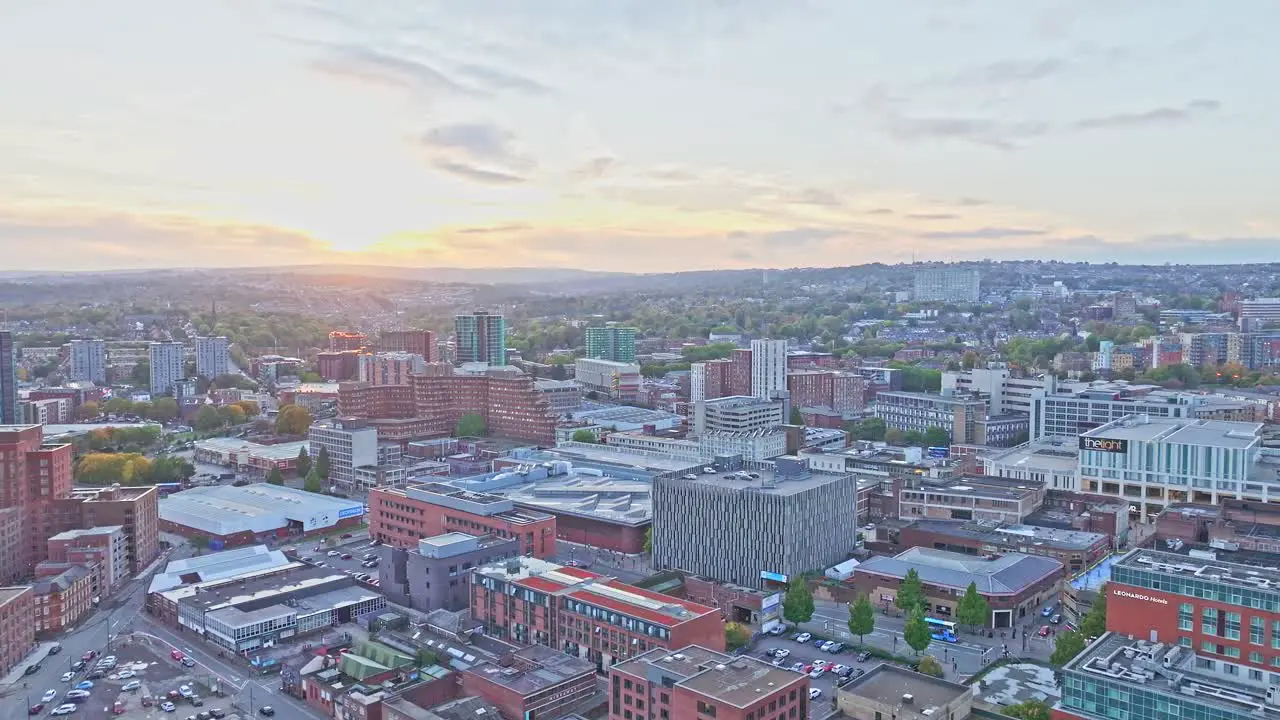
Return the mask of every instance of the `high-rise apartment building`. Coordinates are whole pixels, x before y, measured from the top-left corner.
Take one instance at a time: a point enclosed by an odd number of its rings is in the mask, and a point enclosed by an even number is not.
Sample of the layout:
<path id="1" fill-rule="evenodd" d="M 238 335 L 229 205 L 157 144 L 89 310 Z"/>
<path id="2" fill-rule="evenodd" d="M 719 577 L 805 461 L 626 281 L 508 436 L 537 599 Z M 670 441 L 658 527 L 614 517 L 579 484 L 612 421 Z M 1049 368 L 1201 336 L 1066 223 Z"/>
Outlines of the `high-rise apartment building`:
<path id="1" fill-rule="evenodd" d="M 627 327 L 590 327 L 585 330 L 584 337 L 586 354 L 586 358 L 607 360 L 625 363 L 634 363 L 636 355 L 635 344 L 637 332 L 635 328 Z"/>
<path id="2" fill-rule="evenodd" d="M 729 384 L 725 391 L 725 396 L 753 396 L 753 370 L 752 349 L 734 349 L 729 358 Z"/>
<path id="3" fill-rule="evenodd" d="M 980 274 L 978 270 L 947 267 L 935 267 L 916 271 L 914 279 L 914 300 L 923 302 L 977 303 L 980 299 Z"/>
<path id="4" fill-rule="evenodd" d="M 184 345 L 179 342 L 153 342 L 148 345 L 148 358 L 150 366 L 150 393 L 154 395 L 173 393 L 177 382 L 184 378 Z"/>
<path id="5" fill-rule="evenodd" d="M 366 353 L 359 356 L 358 367 L 358 380 L 372 385 L 408 385 L 410 376 L 424 371 L 426 364 L 422 356 L 405 352 L 384 352 L 375 354 Z"/>
<path id="6" fill-rule="evenodd" d="M 72 452 L 69 444 L 44 443 L 42 426 L 36 425 L 22 426 L 0 425 L 0 469 L 0 501 L 0 508 L 16 508 L 21 511 L 23 527 L 20 547 L 14 555 L 27 573 L 46 555 L 46 538 L 64 530 L 60 514 L 54 510 L 56 502 L 68 496 L 71 488 Z"/>
<path id="7" fill-rule="evenodd" d="M 690 364 L 690 402 L 694 403 L 724 397 L 733 394 L 730 390 L 731 386 L 731 375 L 732 363 L 728 360 L 715 360 L 706 362 Z"/>
<path id="8" fill-rule="evenodd" d="M 231 366 L 229 354 L 229 342 L 226 336 L 213 336 L 211 337 L 197 337 L 195 341 L 196 369 L 199 376 L 209 379 L 213 379 L 231 372 Z"/>
<path id="9" fill-rule="evenodd" d="M 429 330 L 417 329 L 408 330 L 395 330 L 382 332 L 379 339 L 378 348 L 380 352 L 401 352 L 421 356 L 426 363 L 439 362 L 439 355 L 435 333 Z"/>
<path id="10" fill-rule="evenodd" d="M 335 330 L 329 333 L 329 352 L 359 351 L 367 346 L 367 338 L 363 333 L 358 333 Z"/>
<path id="11" fill-rule="evenodd" d="M 88 381 L 100 385 L 105 384 L 107 379 L 107 359 L 105 341 L 98 339 L 74 339 L 69 342 L 69 360 L 70 368 L 69 379 L 76 381 Z"/>
<path id="12" fill-rule="evenodd" d="M 9 331 L 0 331 L 0 425 L 14 425 L 20 423 L 21 415 L 20 400 L 17 387 L 17 349 L 14 342 L 13 334 Z"/>
<path id="13" fill-rule="evenodd" d="M 455 316 L 455 332 L 456 358 L 458 363 L 488 363 L 492 365 L 506 365 L 506 329 L 504 316 L 483 311 L 477 311 L 471 314 Z"/>
<path id="14" fill-rule="evenodd" d="M 762 399 L 770 399 L 779 395 L 787 390 L 787 340 L 778 340 L 761 339 L 751 341 L 751 394 Z"/>

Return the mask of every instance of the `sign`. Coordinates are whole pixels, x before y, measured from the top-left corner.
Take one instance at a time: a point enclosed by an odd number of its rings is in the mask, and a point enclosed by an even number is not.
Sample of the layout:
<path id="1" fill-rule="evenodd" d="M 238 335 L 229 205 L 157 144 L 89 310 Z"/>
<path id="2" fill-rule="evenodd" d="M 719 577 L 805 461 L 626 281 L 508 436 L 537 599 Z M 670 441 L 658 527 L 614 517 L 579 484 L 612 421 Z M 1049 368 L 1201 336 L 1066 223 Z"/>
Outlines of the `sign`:
<path id="1" fill-rule="evenodd" d="M 770 572 L 768 571 L 761 571 L 760 575 L 761 579 L 787 584 L 788 580 L 788 576 L 784 574 Z"/>
<path id="2" fill-rule="evenodd" d="M 777 612 L 778 607 L 782 604 L 783 593 L 776 593 L 766 597 L 762 601 L 761 613 L 762 617 L 766 617 Z"/>
<path id="3" fill-rule="evenodd" d="M 1128 443 L 1126 439 L 1119 439 L 1079 436 L 1079 449 L 1121 454 L 1127 453 L 1128 449 Z"/>
<path id="4" fill-rule="evenodd" d="M 949 457 L 949 448 L 945 447 L 929 447 L 927 450 L 929 458 L 936 458 L 940 459 Z"/>
<path id="5" fill-rule="evenodd" d="M 1134 593 L 1118 589 L 1113 592 L 1117 596 L 1130 598 L 1143 601 L 1166 605 L 1170 604 L 1168 600 L 1143 594 Z"/>
<path id="6" fill-rule="evenodd" d="M 364 509 L 360 506 L 355 506 L 341 510 L 338 514 L 338 519 L 340 520 L 352 517 L 358 517 L 364 514 Z"/>

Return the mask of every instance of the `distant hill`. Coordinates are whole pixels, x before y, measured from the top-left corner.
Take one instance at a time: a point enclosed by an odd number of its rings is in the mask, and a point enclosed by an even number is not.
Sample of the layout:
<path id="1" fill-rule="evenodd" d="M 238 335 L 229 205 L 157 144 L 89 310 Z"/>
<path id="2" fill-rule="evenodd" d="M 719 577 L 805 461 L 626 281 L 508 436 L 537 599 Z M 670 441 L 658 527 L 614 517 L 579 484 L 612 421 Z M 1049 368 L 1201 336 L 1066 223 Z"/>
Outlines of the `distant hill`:
<path id="1" fill-rule="evenodd" d="M 356 275 L 370 277 L 448 283 L 504 285 L 539 284 L 562 282 L 575 282 L 632 277 L 627 273 L 583 270 L 568 268 L 496 268 L 402 267 L 371 265 L 325 265 L 281 266 L 255 268 L 251 270 L 274 273 L 286 272 L 322 275 Z"/>

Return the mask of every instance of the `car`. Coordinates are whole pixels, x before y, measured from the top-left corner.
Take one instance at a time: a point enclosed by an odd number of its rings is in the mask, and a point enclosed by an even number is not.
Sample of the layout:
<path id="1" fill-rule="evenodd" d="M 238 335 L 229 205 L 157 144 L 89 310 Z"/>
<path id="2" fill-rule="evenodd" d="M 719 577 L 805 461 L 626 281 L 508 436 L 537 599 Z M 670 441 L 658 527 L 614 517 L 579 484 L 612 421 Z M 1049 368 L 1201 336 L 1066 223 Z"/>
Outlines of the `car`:
<path id="1" fill-rule="evenodd" d="M 193 667 L 197 664 L 191 657 L 185 657 L 181 660 L 181 664 L 185 667 Z"/>
<path id="2" fill-rule="evenodd" d="M 380 581 L 376 578 L 372 579 L 367 583 L 372 586 L 376 587 L 380 586 Z"/>
<path id="3" fill-rule="evenodd" d="M 212 714 L 207 711 L 202 711 L 195 716 L 196 720 L 212 720 Z"/>
<path id="4" fill-rule="evenodd" d="M 64 715 L 68 715 L 76 712 L 78 708 L 77 704 L 68 703 L 59 706 L 53 710 L 51 714 L 59 716 Z"/>
<path id="5" fill-rule="evenodd" d="M 782 667 L 784 663 L 784 658 L 775 658 L 771 664 L 776 667 Z"/>
<path id="6" fill-rule="evenodd" d="M 189 701 L 192 706 L 199 707 L 203 707 L 203 700 L 197 695 L 193 695 L 189 697 Z"/>
<path id="7" fill-rule="evenodd" d="M 1050 625 L 1042 625 L 1037 633 L 1042 637 L 1047 637 L 1050 633 Z"/>
<path id="8" fill-rule="evenodd" d="M 185 698 L 189 698 L 195 694 L 193 690 L 189 686 L 184 684 L 179 687 L 178 692 L 181 697 Z"/>
<path id="9" fill-rule="evenodd" d="M 379 559 L 377 555 L 373 553 L 366 553 L 362 558 L 362 560 L 367 561 Z"/>
<path id="10" fill-rule="evenodd" d="M 24 675 L 32 675 L 38 673 L 42 668 L 41 663 L 35 663 L 28 666 L 24 671 Z"/>
<path id="11" fill-rule="evenodd" d="M 820 650 L 825 651 L 831 646 L 835 643 L 831 641 L 822 641 L 821 643 L 815 642 L 815 647 Z"/>
<path id="12" fill-rule="evenodd" d="M 314 552 L 320 552 L 324 551 L 324 547 L 320 545 L 316 545 L 313 549 Z"/>
<path id="13" fill-rule="evenodd" d="M 82 660 L 74 662 L 71 667 L 73 672 L 78 672 L 82 670 L 86 667 L 86 662 Z"/>
<path id="14" fill-rule="evenodd" d="M 56 655 L 62 651 L 62 646 L 58 643 L 54 642 L 50 647 L 48 651 L 48 655 Z"/>
<path id="15" fill-rule="evenodd" d="M 349 553 L 342 553 L 339 557 L 343 560 L 352 560 L 353 556 Z"/>
<path id="16" fill-rule="evenodd" d="M 66 700 L 73 701 L 83 700 L 89 698 L 91 694 L 88 690 L 75 689 L 67 692 L 64 696 Z"/>
<path id="17" fill-rule="evenodd" d="M 799 662 L 795 662 L 791 667 L 792 671 L 799 672 L 804 672 L 804 664 Z"/>
<path id="18" fill-rule="evenodd" d="M 170 652 L 171 658 L 176 661 L 181 661 L 186 655 L 180 651 L 175 649 Z"/>
<path id="19" fill-rule="evenodd" d="M 851 676 L 855 679 L 865 675 L 867 671 L 863 668 L 856 668 Z"/>
<path id="20" fill-rule="evenodd" d="M 30 706 L 29 709 L 28 714 L 32 716 L 40 714 L 45 709 L 45 704 L 41 703 L 37 703 Z"/>
<path id="21" fill-rule="evenodd" d="M 843 643 L 837 642 L 826 648 L 827 652 L 834 654 L 838 654 L 842 652 L 846 649 Z"/>
<path id="22" fill-rule="evenodd" d="M 109 655 L 101 659 L 100 663 L 107 663 L 113 666 L 117 663 L 117 658 L 113 655 Z"/>
<path id="23" fill-rule="evenodd" d="M 275 712 L 273 707 L 268 705 L 269 706 L 262 706 L 259 710 L 259 714 L 269 717 L 274 716 Z"/>
<path id="24" fill-rule="evenodd" d="M 1050 605 L 1042 609 L 1041 613 L 1042 617 L 1049 617 L 1054 614 L 1054 606 Z"/>
<path id="25" fill-rule="evenodd" d="M 812 679 L 817 679 L 821 677 L 825 673 L 824 669 L 819 667 L 814 667 L 809 673 L 809 677 Z"/>
<path id="26" fill-rule="evenodd" d="M 781 625 L 776 625 L 768 631 L 768 634 L 775 636 L 779 636 L 783 635 L 786 631 L 785 626 Z"/>
<path id="27" fill-rule="evenodd" d="M 325 554 L 329 557 L 340 557 L 341 553 L 335 550 L 330 550 Z"/>
<path id="28" fill-rule="evenodd" d="M 361 563 L 361 566 L 367 568 L 374 568 L 378 566 L 378 562 L 375 558 L 375 560 L 368 560 Z"/>
<path id="29" fill-rule="evenodd" d="M 1062 615 L 1056 613 L 1050 617 L 1050 623 L 1056 625 L 1062 623 Z"/>
<path id="30" fill-rule="evenodd" d="M 160 709 L 165 712 L 174 712 L 176 709 L 176 705 L 169 701 L 165 701 L 160 704 Z"/>
<path id="31" fill-rule="evenodd" d="M 353 537 L 353 533 L 344 533 L 340 535 L 340 539 L 349 539 Z"/>
<path id="32" fill-rule="evenodd" d="M 841 666 L 843 669 L 834 672 L 841 678 L 849 678 L 854 672 L 854 668 L 849 667 L 845 666 Z"/>
<path id="33" fill-rule="evenodd" d="M 94 684 L 91 680 L 85 680 L 80 682 L 75 685 L 75 689 L 80 690 L 90 690 L 94 688 Z"/>
<path id="34" fill-rule="evenodd" d="M 126 683 L 121 689 L 126 692 L 138 690 L 141 686 L 141 682 L 138 680 L 133 680 Z"/>
<path id="35" fill-rule="evenodd" d="M 61 675 L 61 682 L 69 682 L 73 680 L 76 675 L 72 672 L 66 672 Z"/>
<path id="36" fill-rule="evenodd" d="M 41 700 L 42 703 L 47 703 L 53 701 L 58 696 L 58 691 L 53 689 L 48 690 L 42 695 Z"/>
<path id="37" fill-rule="evenodd" d="M 225 711 L 220 708 L 213 708 L 208 711 L 211 717 L 216 719 L 220 719 L 225 717 L 226 715 Z"/>
<path id="38" fill-rule="evenodd" d="M 837 674 L 844 675 L 848 673 L 845 671 L 851 671 L 851 667 L 841 664 L 836 664 L 828 668 L 829 671 Z"/>
<path id="39" fill-rule="evenodd" d="M 81 660 L 86 663 L 92 660 L 97 657 L 97 651 L 91 650 L 81 656 Z"/>
<path id="40" fill-rule="evenodd" d="M 105 677 L 106 673 L 104 670 L 96 669 L 87 674 L 85 678 L 92 680 L 96 680 Z"/>
<path id="41" fill-rule="evenodd" d="M 810 700 L 816 700 L 822 696 L 822 690 L 818 688 L 809 688 L 809 696 Z"/>
<path id="42" fill-rule="evenodd" d="M 122 700 L 118 700 L 113 703 L 112 710 L 113 714 L 119 715 L 124 714 L 127 710 L 126 703 Z"/>
<path id="43" fill-rule="evenodd" d="M 789 650 L 785 648 L 779 648 L 774 653 L 775 657 L 783 659 L 787 658 L 790 654 Z"/>
<path id="44" fill-rule="evenodd" d="M 811 634 L 807 632 L 802 632 L 794 638 L 796 642 L 801 643 L 805 643 L 809 642 L 812 638 Z"/>
<path id="45" fill-rule="evenodd" d="M 135 676 L 136 672 L 130 669 L 125 669 L 116 674 L 116 679 L 126 680 Z"/>
<path id="46" fill-rule="evenodd" d="M 864 662 L 871 658 L 871 653 L 864 650 L 858 654 L 856 658 L 858 662 Z"/>

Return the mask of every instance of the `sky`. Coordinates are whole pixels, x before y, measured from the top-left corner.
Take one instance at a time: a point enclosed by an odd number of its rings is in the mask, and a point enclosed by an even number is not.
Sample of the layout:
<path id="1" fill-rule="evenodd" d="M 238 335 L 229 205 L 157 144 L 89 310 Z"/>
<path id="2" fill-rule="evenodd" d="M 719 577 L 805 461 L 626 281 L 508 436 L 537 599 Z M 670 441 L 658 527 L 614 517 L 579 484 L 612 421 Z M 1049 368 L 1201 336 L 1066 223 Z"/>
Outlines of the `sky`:
<path id="1" fill-rule="evenodd" d="M 1246 0 L 1222 4 L 1184 0 L 269 0 L 40 2 L 9 3 L 0 13 L 0 270 L 60 270 L 344 263 L 463 267 L 565 267 L 634 272 L 1023 258 L 1120 262 L 1255 262 L 1280 260 L 1280 98 L 1273 76 L 1280 63 L 1280 2 Z"/>

